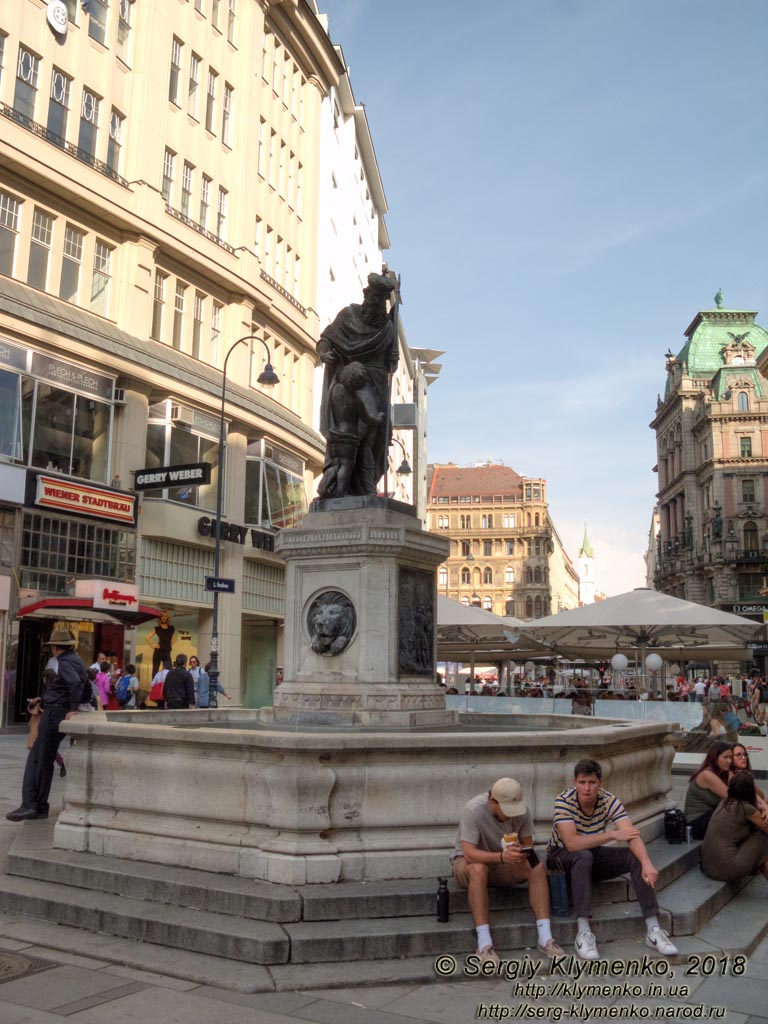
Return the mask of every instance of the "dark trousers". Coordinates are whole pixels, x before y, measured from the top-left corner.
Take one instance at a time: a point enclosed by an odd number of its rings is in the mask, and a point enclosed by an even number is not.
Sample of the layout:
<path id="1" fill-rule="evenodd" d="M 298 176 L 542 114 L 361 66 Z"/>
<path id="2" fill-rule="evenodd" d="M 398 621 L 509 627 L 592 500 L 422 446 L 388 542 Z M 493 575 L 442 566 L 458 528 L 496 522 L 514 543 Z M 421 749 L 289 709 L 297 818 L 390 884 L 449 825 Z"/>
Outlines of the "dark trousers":
<path id="1" fill-rule="evenodd" d="M 28 754 L 24 773 L 22 789 L 22 807 L 29 809 L 35 809 L 38 814 L 47 814 L 49 810 L 48 800 L 52 783 L 55 761 L 63 735 L 59 730 L 59 724 L 65 719 L 67 707 L 52 706 L 44 709 L 40 719 L 37 739 Z"/>
<path id="2" fill-rule="evenodd" d="M 188 701 L 184 700 L 171 698 L 165 702 L 165 709 L 189 709 L 190 706 Z"/>
<path id="3" fill-rule="evenodd" d="M 611 879 L 624 874 L 630 874 L 637 898 L 644 918 L 657 914 L 658 905 L 654 889 L 643 880 L 640 860 L 627 848 L 597 847 L 591 850 L 573 851 L 559 850 L 548 855 L 547 867 L 554 871 L 559 863 L 570 879 L 574 914 L 578 917 L 590 917 L 591 890 L 593 882 Z"/>

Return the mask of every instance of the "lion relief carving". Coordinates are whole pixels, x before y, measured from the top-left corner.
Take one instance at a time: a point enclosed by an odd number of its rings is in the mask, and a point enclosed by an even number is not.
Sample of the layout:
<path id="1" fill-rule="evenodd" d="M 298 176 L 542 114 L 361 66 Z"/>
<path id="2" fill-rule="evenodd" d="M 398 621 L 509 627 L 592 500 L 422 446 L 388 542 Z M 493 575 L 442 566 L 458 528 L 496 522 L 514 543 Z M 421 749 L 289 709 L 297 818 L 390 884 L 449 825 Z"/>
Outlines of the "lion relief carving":
<path id="1" fill-rule="evenodd" d="M 310 605 L 307 614 L 306 620 L 311 649 L 316 653 L 325 656 L 333 656 L 342 653 L 351 643 L 356 627 L 356 612 L 351 600 L 344 594 L 338 591 L 326 591 L 315 598 Z"/>

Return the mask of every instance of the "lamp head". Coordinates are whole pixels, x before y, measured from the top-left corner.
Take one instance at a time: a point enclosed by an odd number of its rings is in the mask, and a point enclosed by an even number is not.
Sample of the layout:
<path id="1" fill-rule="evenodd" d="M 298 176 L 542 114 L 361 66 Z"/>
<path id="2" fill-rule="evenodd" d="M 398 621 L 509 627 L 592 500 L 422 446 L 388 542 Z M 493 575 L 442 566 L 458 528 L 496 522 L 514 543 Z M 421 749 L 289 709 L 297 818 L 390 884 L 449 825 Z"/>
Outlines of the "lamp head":
<path id="1" fill-rule="evenodd" d="M 412 470 L 406 458 L 404 458 L 401 464 L 396 471 L 397 474 L 402 476 L 411 474 Z"/>
<path id="2" fill-rule="evenodd" d="M 265 387 L 273 387 L 278 384 L 280 379 L 271 364 L 272 363 L 267 362 L 263 370 L 257 378 L 257 383 Z"/>

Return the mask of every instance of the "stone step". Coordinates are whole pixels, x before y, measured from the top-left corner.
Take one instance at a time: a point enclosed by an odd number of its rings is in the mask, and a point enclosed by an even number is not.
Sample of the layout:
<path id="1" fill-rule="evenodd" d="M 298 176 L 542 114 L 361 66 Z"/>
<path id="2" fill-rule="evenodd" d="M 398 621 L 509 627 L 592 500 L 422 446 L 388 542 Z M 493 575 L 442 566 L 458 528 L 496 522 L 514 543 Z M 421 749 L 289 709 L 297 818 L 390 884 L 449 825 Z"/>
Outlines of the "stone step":
<path id="1" fill-rule="evenodd" d="M 750 879 L 745 879 L 737 883 L 725 883 L 708 878 L 699 867 L 695 867 L 667 887 L 659 897 L 660 906 L 670 914 L 672 922 L 670 935 L 694 935 L 724 907 L 732 901 Z"/>
<path id="2" fill-rule="evenodd" d="M 301 919 L 301 899 L 296 891 L 288 886 L 208 872 L 63 850 L 26 848 L 17 838 L 9 853 L 7 871 L 12 875 L 96 891 L 238 917 L 274 922 L 297 921 Z"/>
<path id="3" fill-rule="evenodd" d="M 0 911 L 32 917 L 89 930 L 257 964 L 287 963 L 290 950 L 288 937 L 280 924 L 239 918 L 208 911 L 158 904 L 151 901 L 68 887 L 55 883 L 6 875 L 0 888 Z"/>

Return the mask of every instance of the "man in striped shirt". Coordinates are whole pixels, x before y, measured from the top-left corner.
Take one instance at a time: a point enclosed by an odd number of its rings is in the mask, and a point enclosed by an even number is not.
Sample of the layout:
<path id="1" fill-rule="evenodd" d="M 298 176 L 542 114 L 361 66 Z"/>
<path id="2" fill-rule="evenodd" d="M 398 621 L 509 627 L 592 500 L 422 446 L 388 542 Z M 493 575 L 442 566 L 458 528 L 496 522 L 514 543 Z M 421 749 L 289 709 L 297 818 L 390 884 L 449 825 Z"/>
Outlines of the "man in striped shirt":
<path id="1" fill-rule="evenodd" d="M 629 873 L 645 920 L 647 929 L 646 944 L 663 955 L 675 955 L 678 951 L 658 922 L 658 904 L 654 888 L 659 875 L 651 861 L 646 847 L 619 799 L 601 787 L 602 769 L 597 761 L 583 758 L 575 765 L 573 786 L 559 794 L 555 801 L 553 827 L 548 848 L 547 868 L 551 870 L 564 870 L 570 878 L 577 925 L 576 953 L 583 960 L 597 960 L 599 955 L 589 921 L 592 883 Z M 606 846 L 618 840 L 628 843 L 626 847 Z"/>

